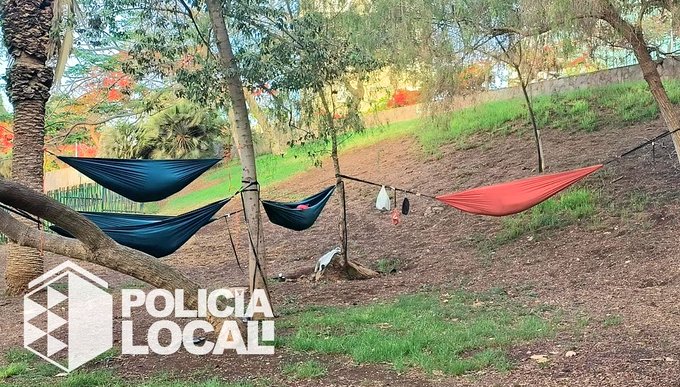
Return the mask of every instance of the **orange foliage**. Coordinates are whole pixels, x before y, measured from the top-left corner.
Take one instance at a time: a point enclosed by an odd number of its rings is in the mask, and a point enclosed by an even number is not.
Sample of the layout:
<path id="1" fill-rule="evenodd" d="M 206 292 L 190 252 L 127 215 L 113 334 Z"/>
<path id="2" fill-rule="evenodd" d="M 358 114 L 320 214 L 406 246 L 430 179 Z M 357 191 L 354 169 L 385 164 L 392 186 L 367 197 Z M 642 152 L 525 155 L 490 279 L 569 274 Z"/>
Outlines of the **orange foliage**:
<path id="1" fill-rule="evenodd" d="M 387 106 L 388 108 L 392 108 L 412 105 L 420 102 L 421 98 L 421 93 L 418 91 L 413 91 L 401 89 L 397 89 L 394 93 L 391 99 L 388 101 Z"/>
<path id="2" fill-rule="evenodd" d="M 459 73 L 457 79 L 460 90 L 479 90 L 489 78 L 491 71 L 491 64 L 487 62 L 481 62 L 479 63 L 470 65 Z"/>
<path id="3" fill-rule="evenodd" d="M 76 154 L 80 157 L 92 157 L 96 156 L 97 152 L 97 148 L 86 144 L 77 143 L 79 144 L 70 144 L 60 145 L 56 147 L 56 149 L 60 155 L 70 155 L 75 156 Z"/>
<path id="4" fill-rule="evenodd" d="M 9 153 L 11 151 L 13 144 L 13 133 L 11 128 L 11 124 L 7 122 L 0 122 L 0 153 L 5 154 Z"/>

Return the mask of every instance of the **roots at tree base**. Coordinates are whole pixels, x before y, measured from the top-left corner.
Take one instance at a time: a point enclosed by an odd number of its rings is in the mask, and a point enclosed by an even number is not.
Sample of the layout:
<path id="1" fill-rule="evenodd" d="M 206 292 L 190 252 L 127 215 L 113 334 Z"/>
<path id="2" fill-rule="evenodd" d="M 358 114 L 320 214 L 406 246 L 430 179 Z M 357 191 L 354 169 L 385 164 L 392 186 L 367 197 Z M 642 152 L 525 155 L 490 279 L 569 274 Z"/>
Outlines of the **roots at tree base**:
<path id="1" fill-rule="evenodd" d="M 348 267 L 345 269 L 339 260 L 340 257 L 338 255 L 324 271 L 315 274 L 314 279 L 317 281 L 324 277 L 329 278 L 356 280 L 361 280 L 373 278 L 379 276 L 380 274 L 361 264 L 352 260 L 348 260 Z"/>

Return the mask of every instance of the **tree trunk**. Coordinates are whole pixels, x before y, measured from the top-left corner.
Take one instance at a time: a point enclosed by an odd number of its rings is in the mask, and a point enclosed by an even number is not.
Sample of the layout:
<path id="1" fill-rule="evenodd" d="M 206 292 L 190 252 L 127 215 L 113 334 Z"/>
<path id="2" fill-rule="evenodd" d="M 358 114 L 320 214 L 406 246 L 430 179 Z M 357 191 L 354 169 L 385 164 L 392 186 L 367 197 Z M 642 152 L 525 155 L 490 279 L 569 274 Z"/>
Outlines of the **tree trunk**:
<path id="1" fill-rule="evenodd" d="M 602 12 L 600 18 L 609 24 L 626 39 L 631 46 L 638 61 L 644 77 L 657 104 L 669 131 L 673 132 L 672 137 L 677 156 L 680 162 L 680 116 L 671 102 L 661 80 L 657 67 L 657 63 L 653 60 L 648 50 L 642 31 L 635 27 L 625 20 L 622 17 L 610 2 L 606 0 L 601 0 Z"/>
<path id="2" fill-rule="evenodd" d="M 341 261 L 338 265 L 336 260 L 329 266 L 337 268 L 341 271 L 344 277 L 350 279 L 365 279 L 375 277 L 378 273 L 356 262 L 348 260 L 348 236 L 347 221 L 346 198 L 344 186 L 344 182 L 340 176 L 341 172 L 340 168 L 338 150 L 337 129 L 333 119 L 335 111 L 328 102 L 323 89 L 316 89 L 323 106 L 327 133 L 330 137 L 331 141 L 331 158 L 333 162 L 336 179 L 336 193 L 338 196 L 341 209 L 339 226 L 341 233 L 340 244 L 341 242 Z M 321 277 L 317 276 L 317 280 Z"/>
<path id="3" fill-rule="evenodd" d="M 8 52 L 12 59 L 8 75 L 7 89 L 10 99 L 14 106 L 14 139 L 12 163 L 12 178 L 41 193 L 43 189 L 44 132 L 45 106 L 50 94 L 53 77 L 53 70 L 45 65 L 48 57 L 47 49 L 50 39 L 49 35 L 53 17 L 51 0 L 10 0 L 5 3 L 3 10 L 3 33 Z M 43 273 L 43 258 L 36 249 L 11 244 L 9 251 L 5 275 L 8 294 L 14 295 L 23 293 L 27 288 L 29 282 Z"/>
<path id="4" fill-rule="evenodd" d="M 322 103 L 324 110 L 325 129 L 331 140 L 331 158 L 333 163 L 336 180 L 336 192 L 338 196 L 341 210 L 339 227 L 341 231 L 341 239 L 340 237 L 342 262 L 341 269 L 348 275 L 348 254 L 347 250 L 348 240 L 347 222 L 346 199 L 343 180 L 340 175 L 341 173 L 339 161 L 338 151 L 337 130 L 334 121 L 334 111 L 328 102 L 323 89 L 319 88 L 317 92 Z"/>
<path id="5" fill-rule="evenodd" d="M 533 129 L 537 151 L 538 163 L 538 169 L 539 173 L 544 172 L 545 168 L 545 161 L 542 144 L 540 130 L 538 126 L 533 108 L 532 102 L 528 93 L 527 86 L 522 78 L 521 74 L 518 69 L 517 69 L 520 80 L 521 87 L 526 103 Z"/>
<path id="6" fill-rule="evenodd" d="M 243 188 L 257 181 L 255 154 L 247 106 L 239 71 L 234 56 L 220 0 L 207 0 L 206 2 L 218 49 L 221 65 L 225 70 L 226 80 L 230 96 L 236 129 L 236 142 L 242 169 Z M 261 228 L 259 185 L 247 189 L 242 193 L 244 212 L 246 218 L 249 237 L 249 287 L 251 292 L 256 288 L 265 288 L 265 261 L 264 238 Z"/>

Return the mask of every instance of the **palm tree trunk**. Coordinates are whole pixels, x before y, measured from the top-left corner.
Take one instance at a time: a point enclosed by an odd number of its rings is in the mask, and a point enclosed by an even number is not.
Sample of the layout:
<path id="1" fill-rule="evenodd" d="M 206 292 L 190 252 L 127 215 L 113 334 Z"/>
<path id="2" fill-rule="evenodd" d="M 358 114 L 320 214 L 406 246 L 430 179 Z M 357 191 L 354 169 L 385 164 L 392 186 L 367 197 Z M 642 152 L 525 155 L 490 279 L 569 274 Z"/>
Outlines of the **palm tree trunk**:
<path id="1" fill-rule="evenodd" d="M 255 154 L 247 106 L 239 71 L 234 56 L 220 0 L 206 0 L 211 22 L 217 43 L 221 65 L 225 70 L 227 84 L 231 100 L 235 123 L 236 141 L 242 168 L 242 178 L 244 188 L 252 182 L 257 182 Z M 260 204 L 259 189 L 252 187 L 242 193 L 244 209 L 249 236 L 249 285 L 251 291 L 256 288 L 264 288 L 265 278 L 264 238 L 261 226 Z"/>
<path id="2" fill-rule="evenodd" d="M 14 107 L 14 140 L 12 166 L 12 178 L 37 191 L 43 192 L 43 161 L 45 106 L 50 94 L 54 71 L 46 65 L 52 19 L 52 0 L 8 0 L 3 9 L 3 30 L 6 47 L 13 60 L 8 73 L 8 92 Z M 20 294 L 26 290 L 30 281 L 43 273 L 43 258 L 36 249 L 11 244 L 5 274 L 8 295 Z"/>

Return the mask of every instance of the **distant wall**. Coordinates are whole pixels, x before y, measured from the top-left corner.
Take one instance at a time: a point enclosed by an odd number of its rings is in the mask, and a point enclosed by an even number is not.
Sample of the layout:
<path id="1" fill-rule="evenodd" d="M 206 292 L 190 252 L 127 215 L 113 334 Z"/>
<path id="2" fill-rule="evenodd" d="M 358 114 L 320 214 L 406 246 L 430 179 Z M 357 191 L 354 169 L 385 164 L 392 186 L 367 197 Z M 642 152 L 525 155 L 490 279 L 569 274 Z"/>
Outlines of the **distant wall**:
<path id="1" fill-rule="evenodd" d="M 94 182 L 71 167 L 68 167 L 63 169 L 47 172 L 44 179 L 44 188 L 46 192 L 62 188 L 80 185 L 81 184 L 91 183 Z"/>
<path id="2" fill-rule="evenodd" d="M 644 80 L 639 65 L 632 65 L 611 69 L 598 71 L 574 76 L 536 82 L 529 85 L 529 91 L 532 96 L 555 94 L 575 90 L 612 84 Z M 455 111 L 490 101 L 503 100 L 522 97 L 521 88 L 517 87 L 507 88 L 487 91 L 453 98 L 449 103 L 448 110 Z M 366 127 L 376 126 L 413 119 L 427 113 L 427 107 L 423 104 L 418 104 L 365 115 L 364 120 Z M 672 59 L 666 59 L 658 69 L 663 79 L 675 79 L 680 78 L 680 61 Z"/>

